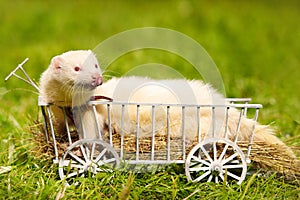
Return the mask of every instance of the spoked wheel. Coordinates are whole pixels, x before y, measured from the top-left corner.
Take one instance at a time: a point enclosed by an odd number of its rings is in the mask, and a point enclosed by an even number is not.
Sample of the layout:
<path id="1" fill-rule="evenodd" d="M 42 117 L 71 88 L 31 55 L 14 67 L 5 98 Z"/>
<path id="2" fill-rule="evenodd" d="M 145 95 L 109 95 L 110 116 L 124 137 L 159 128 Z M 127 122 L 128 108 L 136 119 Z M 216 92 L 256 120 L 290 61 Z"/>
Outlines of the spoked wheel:
<path id="1" fill-rule="evenodd" d="M 61 180 L 66 179 L 67 185 L 75 183 L 77 177 L 90 177 L 100 172 L 105 172 L 103 173 L 111 172 L 113 168 L 118 166 L 120 163 L 120 159 L 117 153 L 112 146 L 105 142 L 101 140 L 93 139 L 83 139 L 76 142 L 69 146 L 59 162 L 59 175 Z"/>
<path id="2" fill-rule="evenodd" d="M 230 180 L 236 180 L 239 185 L 245 178 L 247 170 L 247 165 L 244 154 L 238 146 L 234 143 L 228 140 L 222 139 L 216 139 L 212 138 L 203 141 L 197 144 L 190 152 L 186 160 L 185 167 L 186 175 L 189 180 L 195 182 L 202 181 L 213 182 L 217 183 L 220 181 L 224 182 Z"/>

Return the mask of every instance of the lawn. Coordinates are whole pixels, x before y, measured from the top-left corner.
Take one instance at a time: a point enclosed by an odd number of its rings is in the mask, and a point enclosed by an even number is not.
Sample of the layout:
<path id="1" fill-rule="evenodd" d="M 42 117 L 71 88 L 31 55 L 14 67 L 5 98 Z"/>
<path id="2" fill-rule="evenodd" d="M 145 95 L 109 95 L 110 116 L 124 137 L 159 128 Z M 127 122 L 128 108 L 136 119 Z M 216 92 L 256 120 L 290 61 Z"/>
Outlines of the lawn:
<path id="1" fill-rule="evenodd" d="M 8 1 L 0 0 L 0 52 L 1 56 L 0 93 L 1 104 L 0 111 L 0 199 L 54 199 L 60 196 L 64 199 L 85 199 L 129 197 L 131 199 L 192 199 L 196 198 L 209 199 L 293 199 L 300 198 L 299 184 L 289 182 L 273 174 L 266 177 L 251 175 L 240 185 L 229 185 L 206 183 L 188 183 L 180 166 L 170 166 L 162 171 L 142 174 L 118 171 L 106 174 L 100 174 L 93 178 L 81 180 L 79 185 L 65 188 L 57 173 L 57 166 L 52 164 L 51 159 L 33 152 L 35 144 L 29 128 L 38 117 L 37 95 L 33 88 L 14 78 L 4 83 L 6 75 L 28 56 L 29 60 L 25 66 L 26 70 L 34 80 L 38 81 L 40 75 L 47 67 L 53 56 L 72 49 L 93 49 L 106 39 L 121 32 L 135 28 L 150 27 L 161 27 L 177 31 L 197 41 L 208 53 L 215 63 L 222 77 L 227 97 L 251 97 L 255 103 L 261 103 L 265 107 L 260 111 L 259 122 L 270 125 L 277 129 L 277 136 L 291 146 L 300 147 L 300 105 L 299 101 L 300 75 L 300 36 L 299 15 L 300 3 L 296 1 L 175 1 L 110 1 L 103 2 L 93 1 Z M 125 54 L 106 68 L 105 77 L 120 76 L 127 73 L 134 67 L 149 63 L 160 63 L 171 67 L 182 75 L 190 79 L 201 77 L 186 60 L 169 52 L 152 49 L 145 49 Z"/>

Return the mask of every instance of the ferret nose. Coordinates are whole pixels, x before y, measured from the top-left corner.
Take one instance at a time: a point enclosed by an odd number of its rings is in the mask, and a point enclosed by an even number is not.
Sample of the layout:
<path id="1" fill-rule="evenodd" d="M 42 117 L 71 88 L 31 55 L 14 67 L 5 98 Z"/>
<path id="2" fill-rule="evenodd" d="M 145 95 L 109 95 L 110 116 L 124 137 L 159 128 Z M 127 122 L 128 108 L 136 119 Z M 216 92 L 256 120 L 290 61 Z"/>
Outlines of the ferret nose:
<path id="1" fill-rule="evenodd" d="M 93 79 L 92 86 L 94 86 L 94 87 L 102 85 L 103 81 L 102 82 L 102 77 L 99 75 L 95 76 L 92 76 Z"/>

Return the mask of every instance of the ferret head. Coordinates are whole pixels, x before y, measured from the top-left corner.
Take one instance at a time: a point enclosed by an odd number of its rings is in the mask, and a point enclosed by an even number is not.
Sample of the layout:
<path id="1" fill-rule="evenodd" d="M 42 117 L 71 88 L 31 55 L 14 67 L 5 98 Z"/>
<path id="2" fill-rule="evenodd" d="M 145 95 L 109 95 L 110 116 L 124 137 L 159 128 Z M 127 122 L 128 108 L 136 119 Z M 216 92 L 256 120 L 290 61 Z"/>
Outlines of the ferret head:
<path id="1" fill-rule="evenodd" d="M 78 50 L 76 51 L 70 51 L 54 57 L 52 58 L 51 63 L 48 69 L 45 73 L 41 78 L 43 80 L 51 78 L 53 84 L 49 84 L 46 90 L 49 92 L 42 92 L 52 96 L 50 101 L 61 101 L 72 102 L 73 105 L 80 105 L 88 100 L 93 94 L 97 86 L 102 85 L 102 75 L 100 67 L 96 57 L 91 50 Z"/>
<path id="2" fill-rule="evenodd" d="M 78 50 L 76 51 L 70 51 L 54 57 L 51 61 L 50 67 L 53 72 L 54 78 L 67 88 L 70 87 L 76 87 L 73 89 L 79 89 L 83 91 L 86 90 L 94 90 L 98 86 L 102 84 L 102 79 L 101 70 L 97 59 L 91 50 Z"/>

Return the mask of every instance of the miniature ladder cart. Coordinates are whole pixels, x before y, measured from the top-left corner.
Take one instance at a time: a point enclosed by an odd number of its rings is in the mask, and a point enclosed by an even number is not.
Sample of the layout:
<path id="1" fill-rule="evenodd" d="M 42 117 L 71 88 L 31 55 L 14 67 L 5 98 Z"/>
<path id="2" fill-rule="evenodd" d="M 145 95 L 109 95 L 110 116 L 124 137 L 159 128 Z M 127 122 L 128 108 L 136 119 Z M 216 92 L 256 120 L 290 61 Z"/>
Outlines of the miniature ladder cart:
<path id="1" fill-rule="evenodd" d="M 223 105 L 193 105 L 171 104 L 127 103 L 107 101 L 100 101 L 90 100 L 89 105 L 93 112 L 98 133 L 98 139 L 86 139 L 82 120 L 80 120 L 83 138 L 78 140 L 78 130 L 73 130 L 70 121 L 70 109 L 62 107 L 67 138 L 67 144 L 62 153 L 58 152 L 63 148 L 59 146 L 52 119 L 51 108 L 53 106 L 39 97 L 38 104 L 41 108 L 44 121 L 45 134 L 47 142 L 53 144 L 55 157 L 53 161 L 59 165 L 59 175 L 61 179 L 67 180 L 68 183 L 72 183 L 78 177 L 84 176 L 92 174 L 111 172 L 113 168 L 118 166 L 123 162 L 134 165 L 143 164 L 167 164 L 176 163 L 185 165 L 185 172 L 188 180 L 195 182 L 202 181 L 214 182 L 225 181 L 233 179 L 240 185 L 245 178 L 247 170 L 247 164 L 250 163 L 250 155 L 252 142 L 259 110 L 263 105 L 247 103 L 252 99 L 242 98 L 227 99 L 227 103 Z M 142 107 L 150 107 L 152 119 L 152 129 L 150 139 L 147 144 L 148 148 L 145 152 L 140 148 L 145 144 L 144 137 L 138 137 L 141 129 L 140 112 Z M 125 111 L 130 106 L 136 107 L 136 129 L 130 131 L 135 137 L 132 144 L 133 150 L 127 150 L 126 136 L 124 128 L 127 122 Z M 186 137 L 187 133 L 185 128 L 187 126 L 185 119 L 187 109 L 195 109 L 197 121 L 196 128 L 198 135 L 196 143 L 191 145 L 187 142 Z M 239 139 L 241 122 L 243 117 L 248 115 L 246 114 L 252 109 L 253 121 L 252 131 L 248 141 L 246 141 L 246 148 L 241 148 Z M 162 140 L 157 137 L 155 115 L 157 110 L 165 111 L 166 121 L 164 122 L 166 126 L 163 150 L 157 149 L 156 144 Z M 171 135 L 171 124 L 170 110 L 174 108 L 181 109 L 181 134 L 180 138 L 174 141 Z M 203 122 L 199 113 L 203 109 L 211 109 L 211 119 L 212 135 L 208 135 L 204 138 L 200 137 L 200 128 Z M 30 78 L 21 65 L 26 64 L 28 57 L 23 62 L 16 67 L 5 79 L 6 82 L 12 75 L 31 85 L 39 92 L 39 87 Z M 230 113 L 229 109 L 238 109 L 240 112 L 234 138 L 229 139 L 227 135 L 228 129 L 228 121 Z M 107 110 L 107 125 L 106 136 L 100 128 L 97 116 L 96 106 L 106 106 Z M 111 113 L 111 109 L 118 105 L 121 113 L 120 132 L 115 133 Z M 216 110 L 220 108 L 224 110 L 225 125 L 223 130 L 225 134 L 217 134 L 218 123 L 216 115 Z M 19 70 L 21 70 L 23 77 L 15 73 Z M 77 136 L 74 138 L 74 131 Z M 118 145 L 115 141 L 119 141 Z"/>
<path id="2" fill-rule="evenodd" d="M 59 167 L 59 175 L 61 179 L 66 179 L 68 183 L 74 182 L 74 178 L 81 176 L 90 176 L 87 174 L 94 174 L 109 171 L 123 163 L 136 165 L 141 164 L 167 164 L 176 163 L 185 165 L 185 172 L 188 180 L 195 182 L 202 181 L 214 182 L 225 181 L 233 179 L 240 185 L 245 178 L 247 170 L 247 163 L 250 163 L 250 154 L 252 141 L 259 110 L 262 106 L 259 104 L 249 104 L 250 99 L 226 99 L 232 103 L 225 105 L 192 105 L 170 104 L 126 103 L 107 101 L 90 101 L 89 104 L 92 108 L 97 126 L 99 139 L 81 139 L 73 141 L 68 120 L 68 112 L 67 108 L 62 108 L 64 116 L 68 139 L 68 146 L 63 154 L 59 155 L 56 141 L 56 137 L 51 117 L 51 104 L 45 103 L 40 97 L 39 101 L 45 122 L 45 130 L 47 141 L 52 137 L 55 155 L 54 163 L 58 163 Z M 196 110 L 197 114 L 197 130 L 199 130 L 201 125 L 201 117 L 199 114 L 201 109 L 206 108 L 211 109 L 212 115 L 212 122 L 213 136 L 202 139 L 198 135 L 198 140 L 194 146 L 189 150 L 186 140 L 185 125 L 185 111 L 187 108 Z M 215 133 L 216 128 L 215 109 L 222 108 L 225 110 L 225 129 L 228 129 L 228 125 L 229 109 L 240 109 L 239 121 L 236 130 L 236 135 L 233 141 L 227 138 L 219 136 Z M 145 106 L 152 110 L 152 132 L 150 138 L 148 152 L 146 153 L 141 150 L 144 138 L 139 136 L 140 128 L 140 109 Z M 238 144 L 238 136 L 242 117 L 245 116 L 250 109 L 255 110 L 254 114 L 254 122 L 252 130 L 252 134 L 247 144 L 247 148 L 242 150 Z M 126 150 L 126 136 L 124 128 L 127 121 L 125 112 L 128 106 L 132 106 L 136 107 L 136 129 L 132 132 L 136 136 L 133 142 L 134 150 L 130 151 Z M 156 143 L 160 140 L 156 137 L 155 120 L 156 109 L 162 110 L 162 106 L 166 112 L 167 126 L 164 148 L 162 152 L 156 149 Z M 181 126 L 182 139 L 176 140 L 176 144 L 181 144 L 174 147 L 170 131 L 170 110 L 174 107 L 180 107 L 182 116 Z M 100 105 L 107 106 L 108 126 L 106 140 L 100 130 L 95 107 Z M 113 106 L 118 106 L 122 115 L 120 124 L 121 126 L 121 133 L 113 133 L 111 114 L 111 110 Z M 115 136 L 120 144 L 115 144 Z M 241 105 L 235 102 L 243 102 Z M 81 127 L 85 127 L 83 123 Z"/>

